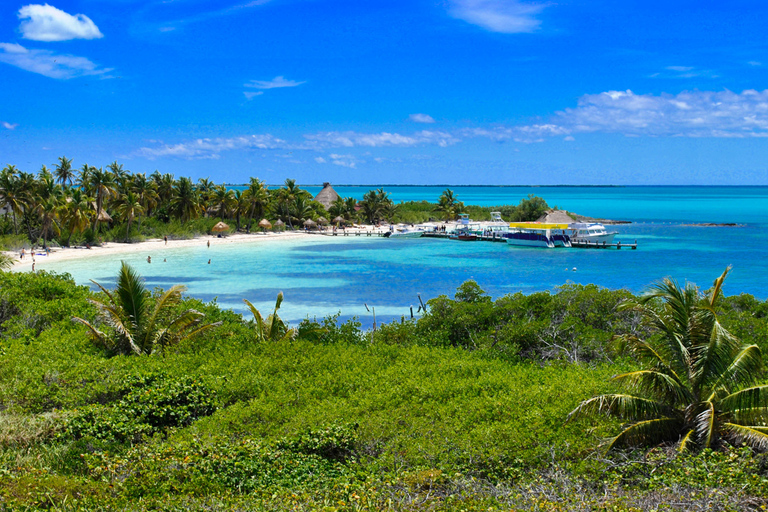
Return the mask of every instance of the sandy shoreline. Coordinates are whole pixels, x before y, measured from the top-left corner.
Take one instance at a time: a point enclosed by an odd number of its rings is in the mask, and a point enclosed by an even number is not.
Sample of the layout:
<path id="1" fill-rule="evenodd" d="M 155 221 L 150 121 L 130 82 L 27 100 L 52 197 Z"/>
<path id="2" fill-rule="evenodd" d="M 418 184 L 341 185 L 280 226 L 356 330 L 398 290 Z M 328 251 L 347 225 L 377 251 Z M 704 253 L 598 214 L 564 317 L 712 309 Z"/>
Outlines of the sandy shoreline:
<path id="1" fill-rule="evenodd" d="M 203 244 L 220 245 L 258 242 L 263 243 L 272 243 L 300 239 L 320 239 L 330 233 L 330 229 L 323 233 L 298 231 L 289 231 L 277 233 L 253 233 L 249 234 L 239 233 L 225 236 L 220 238 L 215 235 L 206 235 L 191 239 L 174 240 L 168 239 L 167 246 L 162 239 L 152 239 L 137 243 L 105 243 L 100 246 L 87 249 L 83 247 L 71 248 L 52 248 L 50 254 L 46 256 L 40 247 L 35 252 L 35 262 L 40 263 L 48 263 L 72 260 L 96 256 L 102 256 L 141 253 L 152 254 L 162 249 L 193 247 Z M 33 260 L 27 249 L 25 258 L 21 261 L 19 251 L 5 252 L 15 259 L 12 270 L 17 271 L 31 270 Z M 371 226 L 361 226 L 357 228 L 347 228 L 347 233 L 385 232 L 386 228 L 375 228 Z"/>

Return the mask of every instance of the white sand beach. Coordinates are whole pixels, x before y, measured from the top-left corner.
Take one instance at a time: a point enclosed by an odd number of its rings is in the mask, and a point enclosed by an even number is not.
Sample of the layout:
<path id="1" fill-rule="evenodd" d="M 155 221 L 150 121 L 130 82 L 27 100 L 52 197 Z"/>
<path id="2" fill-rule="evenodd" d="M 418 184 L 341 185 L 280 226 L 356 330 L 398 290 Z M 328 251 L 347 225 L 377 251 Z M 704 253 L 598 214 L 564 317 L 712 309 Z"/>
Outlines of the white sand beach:
<path id="1" fill-rule="evenodd" d="M 309 237 L 318 238 L 328 236 L 331 232 L 331 227 L 322 232 L 289 231 L 279 232 L 255 233 L 248 234 L 240 233 L 219 237 L 215 235 L 206 235 L 191 239 L 168 240 L 167 244 L 161 239 L 152 239 L 137 243 L 104 243 L 100 246 L 93 246 L 89 249 L 81 246 L 77 247 L 52 248 L 47 256 L 40 247 L 35 251 L 34 260 L 37 264 L 86 258 L 95 256 L 120 255 L 135 253 L 144 253 L 151 255 L 161 249 L 191 247 L 208 244 L 219 245 L 261 242 L 266 243 L 275 243 Z M 14 259 L 13 271 L 28 271 L 32 269 L 33 258 L 27 249 L 24 258 L 20 260 L 20 251 L 5 252 Z M 363 225 L 345 229 L 348 234 L 382 233 L 386 232 L 388 228 L 368 226 Z"/>

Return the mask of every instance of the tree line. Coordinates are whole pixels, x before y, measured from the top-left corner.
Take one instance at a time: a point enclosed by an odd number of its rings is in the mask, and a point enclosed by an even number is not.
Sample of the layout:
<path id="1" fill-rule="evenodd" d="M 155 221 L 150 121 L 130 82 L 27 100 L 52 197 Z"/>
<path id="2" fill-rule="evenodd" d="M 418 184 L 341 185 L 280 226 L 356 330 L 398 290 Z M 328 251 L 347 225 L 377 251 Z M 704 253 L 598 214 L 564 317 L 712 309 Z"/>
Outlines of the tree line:
<path id="1" fill-rule="evenodd" d="M 390 222 L 423 222 L 429 220 L 454 220 L 461 213 L 484 214 L 488 208 L 466 207 L 449 188 L 444 191 L 436 204 L 425 202 L 395 203 L 383 188 L 367 191 L 360 202 L 352 197 L 338 197 L 327 209 L 292 179 L 286 179 L 281 187 L 270 188 L 261 179 L 251 177 L 243 190 L 234 190 L 207 178 L 193 179 L 156 171 L 150 174 L 131 172 L 115 161 L 105 167 L 84 164 L 77 170 L 71 160 L 62 155 L 52 170 L 44 165 L 36 174 L 20 170 L 14 165 L 8 165 L 0 171 L 0 207 L 5 210 L 0 222 L 0 235 L 25 235 L 32 244 L 41 241 L 44 247 L 53 239 L 65 247 L 73 243 L 97 243 L 103 239 L 127 241 L 144 236 L 163 236 L 162 225 L 174 222 L 184 226 L 198 219 L 220 219 L 234 224 L 234 230 L 248 233 L 259 225 L 295 229 L 310 220 L 319 224 L 364 222 L 375 225 Z M 517 206 L 507 206 L 505 211 L 517 210 L 532 220 L 548 207 L 543 199 L 530 196 Z"/>

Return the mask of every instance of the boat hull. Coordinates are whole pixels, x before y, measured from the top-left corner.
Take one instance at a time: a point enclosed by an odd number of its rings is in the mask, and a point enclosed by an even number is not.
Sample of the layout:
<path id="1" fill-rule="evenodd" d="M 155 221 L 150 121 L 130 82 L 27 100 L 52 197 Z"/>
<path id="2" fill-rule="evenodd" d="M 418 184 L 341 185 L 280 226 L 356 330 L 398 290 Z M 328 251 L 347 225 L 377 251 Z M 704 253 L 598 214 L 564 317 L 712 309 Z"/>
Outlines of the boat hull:
<path id="1" fill-rule="evenodd" d="M 608 233 L 597 235 L 583 235 L 571 238 L 573 242 L 582 243 L 588 243 L 611 244 L 617 232 Z"/>
<path id="2" fill-rule="evenodd" d="M 420 231 L 409 231 L 407 232 L 391 232 L 388 234 L 388 238 L 398 239 L 409 238 L 420 238 L 424 232 Z"/>
<path id="3" fill-rule="evenodd" d="M 545 237 L 541 236 L 537 237 L 526 236 L 528 237 L 516 236 L 512 235 L 506 237 L 507 244 L 515 246 L 535 247 L 546 248 L 554 248 L 555 246 L 553 242 Z"/>

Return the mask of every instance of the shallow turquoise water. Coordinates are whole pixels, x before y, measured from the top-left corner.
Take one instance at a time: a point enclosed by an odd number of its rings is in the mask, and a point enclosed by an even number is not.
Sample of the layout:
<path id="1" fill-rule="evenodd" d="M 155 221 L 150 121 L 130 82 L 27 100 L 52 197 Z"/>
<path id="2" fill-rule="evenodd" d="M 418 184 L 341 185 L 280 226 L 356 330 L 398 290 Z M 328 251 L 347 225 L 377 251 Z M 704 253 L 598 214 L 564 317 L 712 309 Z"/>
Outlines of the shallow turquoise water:
<path id="1" fill-rule="evenodd" d="M 442 294 L 452 295 L 463 281 L 472 278 L 495 297 L 508 293 L 547 290 L 571 282 L 640 291 L 659 278 L 669 275 L 681 281 L 689 280 L 707 288 L 729 263 L 734 269 L 725 286 L 726 294 L 750 293 L 764 300 L 768 295 L 768 187 L 747 188 L 695 187 L 567 188 L 542 187 L 533 189 L 551 204 L 589 215 L 622 218 L 640 222 L 618 227 L 620 241 L 639 243 L 637 251 L 521 248 L 499 243 L 473 243 L 426 239 L 395 240 L 361 237 L 323 237 L 271 243 L 234 244 L 165 249 L 152 254 L 153 264 L 147 264 L 145 254 L 128 255 L 125 259 L 140 271 L 150 286 L 188 285 L 190 294 L 208 301 L 216 297 L 220 305 L 244 312 L 242 298 L 248 298 L 264 311 L 272 307 L 278 290 L 286 293 L 281 316 L 295 322 L 307 316 L 320 318 L 340 311 L 343 318 L 356 315 L 368 326 L 373 318 L 364 305 L 375 308 L 378 321 L 410 316 L 409 306 L 418 307 L 418 293 L 424 300 Z M 94 256 L 88 259 L 48 265 L 39 257 L 39 268 L 69 272 L 80 283 L 88 284 L 89 278 L 111 286 L 120 263 L 113 258 Z M 516 203 L 530 189 L 490 187 L 452 187 L 462 201 L 487 204 Z M 396 198 L 432 199 L 443 187 L 388 187 Z M 745 222 L 746 228 L 711 228 L 682 226 L 686 222 Z M 343 187 L 337 188 L 342 195 L 349 195 Z"/>

